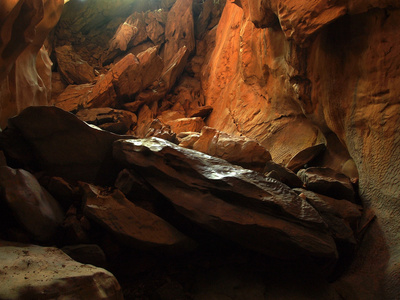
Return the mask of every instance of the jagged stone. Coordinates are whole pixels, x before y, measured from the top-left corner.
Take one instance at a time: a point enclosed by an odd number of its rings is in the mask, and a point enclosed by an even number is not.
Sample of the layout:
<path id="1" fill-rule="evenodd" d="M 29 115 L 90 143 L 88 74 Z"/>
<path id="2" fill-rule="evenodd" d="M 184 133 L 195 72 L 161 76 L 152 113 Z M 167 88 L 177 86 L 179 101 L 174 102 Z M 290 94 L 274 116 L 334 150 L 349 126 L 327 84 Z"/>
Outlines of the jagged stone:
<path id="1" fill-rule="evenodd" d="M 267 150 L 256 141 L 243 137 L 236 137 L 219 131 L 213 128 L 207 127 L 203 127 L 198 140 L 193 144 L 192 149 L 217 157 L 224 159 L 233 164 L 237 164 L 246 168 L 253 169 L 261 172 L 268 161 L 271 160 L 271 156 Z"/>
<path id="2" fill-rule="evenodd" d="M 306 189 L 325 195 L 332 197 L 336 199 L 345 199 L 354 202 L 355 200 L 355 192 L 351 182 L 349 178 L 343 174 L 337 172 L 329 168 L 316 167 L 312 167 L 307 169 L 301 169 L 297 174 L 303 182 Z"/>
<path id="3" fill-rule="evenodd" d="M 200 132 L 205 125 L 205 124 L 202 118 L 198 117 L 193 117 L 195 118 L 182 118 L 169 121 L 165 123 L 170 126 L 173 132 L 177 133 L 191 131 L 196 132 Z"/>
<path id="4" fill-rule="evenodd" d="M 212 111 L 213 110 L 212 106 L 198 106 L 198 107 L 191 109 L 188 114 L 188 117 L 196 117 L 207 118 Z"/>
<path id="5" fill-rule="evenodd" d="M 79 55 L 75 53 L 71 45 L 64 45 L 66 46 L 59 47 L 55 49 L 57 60 L 58 66 L 58 70 L 68 84 L 79 84 L 90 83 L 94 81 L 95 77 L 94 68 L 85 61 L 83 61 Z"/>
<path id="6" fill-rule="evenodd" d="M 115 299 L 122 300 L 123 296 L 119 283 L 111 273 L 103 269 L 89 265 L 84 265 L 73 260 L 60 250 L 55 248 L 34 246 L 34 245 L 18 246 L 5 242 L 0 242 L 0 280 L 2 284 L 0 291 L 0 299 L 106 299 Z"/>
<path id="7" fill-rule="evenodd" d="M 327 147 L 323 144 L 319 144 L 319 145 L 312 146 L 305 149 L 301 151 L 292 157 L 290 161 L 287 163 L 286 167 L 294 172 L 296 172 L 307 164 Z"/>
<path id="8" fill-rule="evenodd" d="M 189 55 L 192 53 L 195 48 L 194 25 L 192 8 L 193 0 L 177 0 L 169 12 L 168 12 L 166 25 L 165 30 L 165 38 L 166 40 L 163 59 L 167 65 L 171 62 L 176 54 L 182 47 L 186 47 Z"/>
<path id="9" fill-rule="evenodd" d="M 301 179 L 293 172 L 289 169 L 272 161 L 267 161 L 264 168 L 263 173 L 275 172 L 274 173 L 273 178 L 287 185 L 292 188 L 298 188 L 303 186 L 303 183 Z M 272 176 L 268 175 L 266 175 L 270 177 Z"/>
<path id="10" fill-rule="evenodd" d="M 83 187 L 85 193 L 84 198 L 83 210 L 85 215 L 112 233 L 123 243 L 140 249 L 162 251 L 177 251 L 177 252 L 189 250 L 193 248 L 195 243 L 171 225 L 159 217 L 135 205 L 131 201 L 127 200 L 121 191 L 117 190 L 108 193 L 100 188 L 96 187 L 92 185 L 84 184 Z"/>
<path id="11" fill-rule="evenodd" d="M 26 171 L 21 169 L 13 169 L 3 165 L 0 169 L 0 186 L 4 196 L 4 200 L 12 212 L 27 231 L 36 239 L 42 241 L 47 241 L 55 234 L 58 227 L 63 222 L 63 212 L 55 199 L 41 186 L 33 175 Z"/>
<path id="12" fill-rule="evenodd" d="M 77 111 L 76 115 L 79 119 L 90 124 L 94 124 L 100 128 L 117 134 L 125 134 L 136 126 L 137 122 L 137 117 L 135 114 L 128 111 L 109 108 L 93 108 L 89 109 L 84 109 Z"/>
<path id="13" fill-rule="evenodd" d="M 225 161 L 193 150 L 182 148 L 164 140 L 154 138 L 133 140 L 119 140 L 114 143 L 114 157 L 122 163 L 134 166 L 148 182 L 171 201 L 178 211 L 193 221 L 225 237 L 240 243 L 245 246 L 267 254 L 288 259 L 298 258 L 306 255 L 334 260 L 337 256 L 336 247 L 331 237 L 327 234 L 324 222 L 316 210 L 305 201 L 284 185 L 272 179 L 265 178 L 259 173 L 232 165 Z"/>
<path id="14" fill-rule="evenodd" d="M 355 244 L 356 242 L 352 226 L 355 226 L 362 216 L 362 207 L 346 200 L 338 200 L 303 189 L 294 189 L 301 197 L 305 197 L 307 200 L 320 214 L 333 233 L 333 236 L 337 239 L 343 240 Z"/>
<path id="15" fill-rule="evenodd" d="M 16 138 L 23 138 L 25 142 L 22 147 L 32 147 L 32 152 L 35 158 L 35 164 L 42 170 L 51 175 L 62 177 L 66 179 L 87 181 L 90 182 L 114 182 L 116 176 L 119 170 L 114 161 L 110 155 L 113 141 L 124 137 L 109 132 L 97 130 L 92 128 L 72 114 L 64 111 L 56 107 L 30 107 L 26 109 L 17 116 L 9 120 L 9 128 L 14 131 L 13 136 Z M 10 152 L 14 152 L 14 149 L 9 148 Z M 4 151 L 9 151 L 5 147 Z"/>

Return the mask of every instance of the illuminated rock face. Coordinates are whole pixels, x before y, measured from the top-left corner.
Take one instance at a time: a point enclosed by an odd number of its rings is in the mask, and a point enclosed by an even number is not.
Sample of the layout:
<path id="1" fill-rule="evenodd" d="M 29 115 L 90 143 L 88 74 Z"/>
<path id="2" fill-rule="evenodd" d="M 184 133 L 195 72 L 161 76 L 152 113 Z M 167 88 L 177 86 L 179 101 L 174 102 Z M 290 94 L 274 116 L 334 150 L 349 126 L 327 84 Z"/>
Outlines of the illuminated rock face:
<path id="1" fill-rule="evenodd" d="M 274 160 L 281 162 L 293 155 L 293 151 L 315 143 L 319 136 L 318 127 L 328 138 L 328 150 L 343 144 L 355 162 L 359 173 L 359 192 L 364 205 L 373 209 L 378 217 L 367 233 L 364 244 L 354 265 L 340 281 L 361 286 L 353 289 L 338 287 L 345 298 L 364 297 L 395 299 L 400 295 L 399 244 L 399 220 L 395 217 L 400 208 L 398 201 L 400 195 L 399 146 L 400 142 L 399 69 L 399 14 L 397 1 L 350 1 L 333 4 L 329 1 L 271 1 L 243 0 L 238 5 L 227 3 L 219 24 L 216 39 L 216 46 L 202 70 L 202 81 L 207 103 L 214 108 L 207 125 L 229 132 L 238 132 L 257 139 L 269 149 Z M 336 143 L 329 142 L 331 136 L 335 136 Z M 345 162 L 346 154 L 336 168 Z"/>
<path id="2" fill-rule="evenodd" d="M 0 117 L 0 127 L 4 127 L 7 119 L 16 114 L 26 107 L 32 105 L 47 105 L 50 98 L 51 84 L 51 71 L 50 69 L 52 64 L 46 51 L 42 46 L 48 34 L 58 21 L 62 10 L 63 4 L 63 0 L 32 0 L 28 1 L 8 0 L 4 0 L 0 5 L 0 57 L 0 96 L 1 100 Z"/>

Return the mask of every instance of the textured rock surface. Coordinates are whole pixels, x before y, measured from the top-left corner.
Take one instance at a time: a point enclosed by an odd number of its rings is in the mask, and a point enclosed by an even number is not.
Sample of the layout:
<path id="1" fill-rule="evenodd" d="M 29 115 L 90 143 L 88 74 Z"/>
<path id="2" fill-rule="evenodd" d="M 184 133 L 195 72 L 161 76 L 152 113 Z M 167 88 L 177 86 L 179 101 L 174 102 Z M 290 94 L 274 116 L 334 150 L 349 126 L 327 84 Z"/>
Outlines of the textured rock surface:
<path id="1" fill-rule="evenodd" d="M 24 299 L 28 298 L 55 299 L 59 298 L 68 299 L 123 299 L 121 288 L 114 276 L 106 270 L 89 265 L 84 265 L 74 261 L 59 249 L 53 248 L 45 248 L 37 246 L 14 246 L 0 241 L 0 263 L 1 267 L 0 278 L 2 285 L 0 289 L 0 298 L 5 299 Z"/>
<path id="2" fill-rule="evenodd" d="M 262 171 L 266 163 L 271 160 L 271 156 L 267 150 L 255 141 L 247 138 L 232 136 L 209 127 L 204 127 L 201 131 L 199 138 L 194 143 L 191 148 L 192 149 L 212 156 L 221 158 L 233 164 L 247 168 Z"/>
<path id="3" fill-rule="evenodd" d="M 95 77 L 94 69 L 87 62 L 82 60 L 74 51 L 71 45 L 64 45 L 66 46 L 59 47 L 55 49 L 56 55 L 57 56 L 58 70 L 68 84 L 78 84 L 89 83 L 93 81 Z"/>
<path id="4" fill-rule="evenodd" d="M 1 104 L 0 115 L 0 127 L 5 127 L 8 118 L 18 113 L 28 106 L 33 105 L 49 105 L 51 86 L 51 66 L 52 64 L 46 51 L 42 46 L 48 34 L 57 23 L 60 17 L 64 2 L 61 0 L 48 0 L 42 1 L 34 0 L 28 1 L 4 0 L 0 5 L 0 91 Z"/>
<path id="5" fill-rule="evenodd" d="M 190 249 L 195 244 L 191 240 L 168 223 L 159 217 L 135 205 L 124 197 L 121 191 L 117 190 L 111 193 L 107 193 L 95 186 L 84 184 L 85 193 L 84 208 L 84 213 L 91 219 L 97 222 L 115 235 L 124 243 L 140 249 L 166 251 L 181 251 L 185 249 Z"/>
<path id="6" fill-rule="evenodd" d="M 64 218 L 62 210 L 56 200 L 41 186 L 33 175 L 26 171 L 21 169 L 14 169 L 4 166 L 0 168 L 0 185 L 4 199 L 8 206 L 16 217 L 23 225 L 26 230 L 36 239 L 42 241 L 48 240 L 54 235 L 61 224 Z"/>
<path id="7" fill-rule="evenodd" d="M 326 234 L 323 221 L 317 211 L 283 184 L 272 179 L 268 179 L 255 172 L 232 165 L 223 160 L 209 156 L 197 151 L 182 148 L 171 143 L 157 138 L 121 141 L 114 142 L 114 157 L 122 162 L 133 166 L 140 167 L 141 173 L 148 182 L 171 201 L 179 212 L 194 221 L 219 234 L 263 253 L 288 259 L 300 257 L 304 255 L 308 256 L 335 259 L 337 255 L 336 248 L 331 237 Z"/>
<path id="8" fill-rule="evenodd" d="M 301 169 L 297 174 L 301 179 L 304 183 L 304 185 L 307 189 L 326 195 L 328 195 L 337 199 L 346 199 L 354 202 L 355 192 L 351 182 L 349 178 L 343 174 L 335 172 L 335 171 L 329 168 L 322 168 L 313 167 L 306 169 Z"/>

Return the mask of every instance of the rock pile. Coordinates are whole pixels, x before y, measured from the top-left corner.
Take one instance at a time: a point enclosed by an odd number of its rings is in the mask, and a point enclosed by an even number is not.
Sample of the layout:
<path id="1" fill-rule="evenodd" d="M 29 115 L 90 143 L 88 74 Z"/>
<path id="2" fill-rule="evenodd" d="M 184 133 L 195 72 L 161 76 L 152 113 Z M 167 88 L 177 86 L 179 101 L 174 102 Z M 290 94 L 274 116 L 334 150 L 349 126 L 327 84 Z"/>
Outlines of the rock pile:
<path id="1" fill-rule="evenodd" d="M 324 276 L 331 276 L 356 247 L 359 234 L 357 230 L 363 210 L 355 201 L 352 183 L 333 171 L 314 167 L 299 171 L 300 177 L 281 165 L 274 164 L 266 150 L 254 151 L 259 146 L 253 141 L 233 137 L 205 127 L 193 145 L 204 139 L 204 143 L 187 149 L 167 140 L 154 137 L 139 139 L 133 136 L 118 135 L 92 127 L 72 114 L 55 107 L 30 107 L 9 121 L 9 125 L 0 135 L 1 147 L 8 165 L 0 167 L 2 195 L 0 237 L 5 240 L 43 245 L 55 244 L 83 262 L 88 262 L 87 250 L 99 259 L 88 260 L 105 267 L 126 249 L 152 257 L 164 256 L 179 257 L 201 252 L 210 235 L 219 243 L 229 241 L 235 247 L 242 247 L 263 256 L 297 262 L 309 261 Z M 83 282 L 101 279 L 100 289 L 105 289 L 109 299 L 119 299 L 121 291 L 114 278 L 104 270 L 88 266 L 81 269 L 84 274 L 75 282 L 74 271 L 69 272 L 68 282 L 73 282 L 77 289 L 63 287 L 59 292 L 96 293 L 102 292 L 88 285 L 83 288 Z M 14 245 L 0 247 L 0 253 L 25 253 L 22 258 L 36 265 L 37 252 L 56 260 L 58 249 Z M 36 280 L 26 282 L 33 293 L 39 293 L 45 289 L 50 290 L 55 278 L 49 266 L 50 276 L 27 265 L 24 269 L 18 269 L 19 274 L 25 274 L 29 278 L 32 271 L 48 278 L 45 285 Z M 265 172 L 279 176 L 271 176 L 230 163 L 229 158 L 237 162 L 256 161 L 259 166 L 264 159 Z M 26 292 L 25 283 L 4 291 L 9 294 Z M 83 115 L 90 121 L 101 119 L 101 110 Z M 77 268 L 77 263 L 67 259 L 63 264 L 67 270 Z M 201 145 L 220 158 L 194 150 Z M 29 147 L 31 156 L 20 159 L 19 153 Z M 312 175 L 318 174 L 321 179 L 312 181 Z M 353 202 L 346 200 L 351 189 Z M 302 178 L 303 188 L 292 189 L 288 186 L 299 187 Z M 335 193 L 329 188 L 332 181 L 335 185 Z M 16 264 L 8 258 L 4 265 Z M 285 180 L 289 186 L 271 177 Z M 41 116 L 32 124 L 32 117 Z M 309 187 L 320 194 L 305 190 Z M 3 277 L 8 278 L 9 274 L 4 272 Z M 227 149 L 223 155 L 221 149 Z M 254 157 L 248 155 L 260 153 Z"/>

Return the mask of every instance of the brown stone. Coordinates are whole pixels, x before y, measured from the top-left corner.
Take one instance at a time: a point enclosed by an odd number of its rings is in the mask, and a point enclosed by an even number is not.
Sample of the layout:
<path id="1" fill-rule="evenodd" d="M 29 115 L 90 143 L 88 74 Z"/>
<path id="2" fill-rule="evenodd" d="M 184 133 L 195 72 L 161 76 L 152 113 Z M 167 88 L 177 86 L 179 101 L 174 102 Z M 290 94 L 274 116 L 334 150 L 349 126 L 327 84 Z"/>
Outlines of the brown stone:
<path id="1" fill-rule="evenodd" d="M 296 172 L 307 164 L 314 158 L 322 151 L 327 147 L 323 144 L 319 144 L 305 149 L 301 151 L 291 158 L 291 160 L 287 163 L 286 167 L 294 172 Z"/>
<path id="2" fill-rule="evenodd" d="M 176 133 L 191 131 L 196 132 L 200 132 L 205 125 L 203 119 L 199 117 L 195 117 L 193 118 L 181 118 L 166 122 L 166 124 L 170 126 L 172 131 Z"/>
<path id="3" fill-rule="evenodd" d="M 187 47 L 188 55 L 195 49 L 194 24 L 193 19 L 192 6 L 193 0 L 177 0 L 169 12 L 168 12 L 166 25 L 165 30 L 165 37 L 166 41 L 163 58 L 166 64 L 169 65 L 178 51 L 183 47 Z"/>
<path id="4" fill-rule="evenodd" d="M 128 111 L 109 108 L 93 108 L 91 109 L 86 109 L 80 110 L 75 114 L 79 119 L 90 124 L 94 124 L 102 129 L 115 133 L 120 134 L 125 134 L 135 127 L 137 123 L 137 117 L 135 114 Z"/>
<path id="5" fill-rule="evenodd" d="M 113 141 L 124 137 L 104 131 L 97 130 L 92 128 L 72 114 L 55 107 L 29 107 L 16 117 L 9 120 L 9 127 L 14 129 L 16 135 L 29 142 L 36 157 L 35 163 L 39 165 L 41 169 L 46 171 L 50 175 L 59 176 L 66 179 L 87 181 L 90 182 L 113 182 L 119 170 L 112 158 L 109 156 Z"/>
<path id="6" fill-rule="evenodd" d="M 83 187 L 85 192 L 83 208 L 84 214 L 97 223 L 113 233 L 121 242 L 136 248 L 149 250 L 170 251 L 179 251 L 191 249 L 194 245 L 192 241 L 164 220 L 153 214 L 131 203 L 118 189 L 111 193 L 106 192 L 100 188 L 85 183 Z"/>
<path id="7" fill-rule="evenodd" d="M 103 269 L 89 265 L 76 262 L 58 248 L 42 247 L 32 245 L 16 246 L 10 243 L 0 242 L 0 267 L 2 271 L 0 274 L 0 279 L 3 284 L 0 290 L 0 298 L 5 299 L 38 298 L 45 297 L 71 299 L 77 299 L 81 298 L 92 299 L 123 299 L 121 288 L 115 277 L 109 272 Z"/>
<path id="8" fill-rule="evenodd" d="M 268 151 L 257 142 L 253 140 L 243 137 L 238 137 L 230 135 L 209 127 L 203 127 L 198 140 L 193 144 L 192 149 L 205 153 L 212 156 L 224 159 L 231 163 L 259 171 L 263 170 L 266 162 L 272 159 Z"/>
<path id="9" fill-rule="evenodd" d="M 61 250 L 70 257 L 76 261 L 85 264 L 89 264 L 94 266 L 103 268 L 107 266 L 106 257 L 104 252 L 98 245 L 92 244 L 78 244 L 80 245 L 63 246 Z"/>
<path id="10" fill-rule="evenodd" d="M 21 169 L 14 169 L 4 166 L 0 167 L 0 185 L 4 195 L 4 199 L 8 206 L 21 224 L 35 239 L 42 241 L 46 241 L 53 237 L 63 220 L 63 213 L 57 201 L 41 186 L 33 175 L 26 171 Z"/>
<path id="11" fill-rule="evenodd" d="M 87 62 L 82 60 L 80 56 L 74 52 L 73 48 L 69 45 L 64 45 L 66 46 L 59 47 L 55 49 L 57 60 L 58 66 L 58 70 L 68 84 L 79 84 L 90 83 L 94 81 L 95 77 L 94 68 L 87 63 Z"/>
<path id="12" fill-rule="evenodd" d="M 304 256 L 313 256 L 328 259 L 336 259 L 336 247 L 331 237 L 326 233 L 324 224 L 318 212 L 286 186 L 272 179 L 265 178 L 259 173 L 232 165 L 221 159 L 212 157 L 197 151 L 182 148 L 164 140 L 155 138 L 145 139 L 118 141 L 114 143 L 114 157 L 125 164 L 130 164 L 135 167 L 146 180 L 173 203 L 178 212 L 206 228 L 243 245 L 269 255 L 292 259 Z"/>
<path id="13" fill-rule="evenodd" d="M 301 169 L 297 174 L 303 182 L 306 188 L 315 192 L 325 195 L 330 196 L 336 199 L 345 199 L 354 202 L 355 200 L 355 194 L 354 189 L 351 182 L 349 178 L 343 174 L 335 172 L 335 171 L 329 168 L 324 168 L 312 167 L 307 169 Z"/>
<path id="14" fill-rule="evenodd" d="M 273 172 L 273 174 L 266 174 L 266 176 L 271 177 L 287 185 L 292 188 L 298 188 L 303 186 L 303 183 L 301 179 L 293 172 L 289 169 L 281 165 L 277 164 L 272 161 L 267 161 L 264 168 L 263 173 L 268 173 Z"/>

